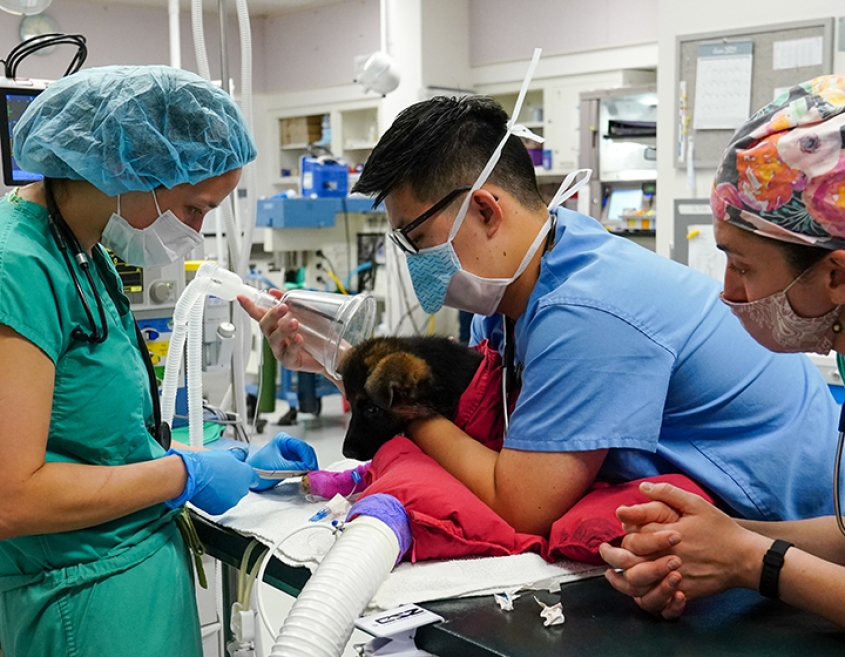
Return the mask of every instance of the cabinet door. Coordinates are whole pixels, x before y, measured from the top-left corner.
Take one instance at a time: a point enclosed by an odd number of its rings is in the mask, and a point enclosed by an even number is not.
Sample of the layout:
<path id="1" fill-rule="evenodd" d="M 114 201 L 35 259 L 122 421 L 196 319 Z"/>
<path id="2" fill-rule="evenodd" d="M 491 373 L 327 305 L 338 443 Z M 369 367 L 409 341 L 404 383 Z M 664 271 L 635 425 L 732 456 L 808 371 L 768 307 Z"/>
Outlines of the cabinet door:
<path id="1" fill-rule="evenodd" d="M 552 150 L 552 171 L 567 172 L 577 167 L 578 163 L 579 139 L 579 96 L 581 89 L 574 85 L 561 85 L 546 89 L 544 96 L 544 112 L 545 126 L 544 135 L 546 139 L 545 148 Z"/>

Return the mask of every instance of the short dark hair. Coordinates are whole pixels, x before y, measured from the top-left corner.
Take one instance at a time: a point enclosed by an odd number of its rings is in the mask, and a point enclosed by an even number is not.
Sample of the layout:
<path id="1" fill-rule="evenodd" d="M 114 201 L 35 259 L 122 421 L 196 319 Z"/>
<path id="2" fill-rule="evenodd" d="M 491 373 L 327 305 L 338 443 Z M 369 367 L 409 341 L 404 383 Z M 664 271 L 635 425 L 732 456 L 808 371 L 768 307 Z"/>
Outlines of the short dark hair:
<path id="1" fill-rule="evenodd" d="M 416 103 L 401 112 L 374 149 L 352 191 L 374 197 L 377 204 L 395 190 L 407 185 L 418 200 L 434 202 L 458 186 L 473 184 L 505 133 L 509 116 L 500 105 L 490 97 L 473 95 L 459 98 L 440 96 Z M 538 188 L 532 160 L 520 138 L 511 135 L 503 148 L 500 159 L 488 180 L 504 189 L 523 205 L 532 209 L 544 205 Z"/>
<path id="2" fill-rule="evenodd" d="M 821 247 L 771 240 L 779 249 L 788 265 L 796 276 L 802 273 L 814 265 L 823 260 L 825 256 L 832 252 L 832 250 Z"/>

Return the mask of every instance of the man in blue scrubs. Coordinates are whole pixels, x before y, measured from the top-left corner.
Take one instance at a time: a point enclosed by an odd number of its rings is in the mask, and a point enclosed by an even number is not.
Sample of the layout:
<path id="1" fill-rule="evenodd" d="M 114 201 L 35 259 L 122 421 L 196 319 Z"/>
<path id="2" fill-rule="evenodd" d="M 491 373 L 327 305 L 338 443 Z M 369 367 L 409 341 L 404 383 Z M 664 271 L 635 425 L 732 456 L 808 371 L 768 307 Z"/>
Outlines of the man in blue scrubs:
<path id="1" fill-rule="evenodd" d="M 392 228 L 391 237 L 404 251 L 416 294 L 425 312 L 436 312 L 443 304 L 476 313 L 473 341 L 488 337 L 501 348 L 503 331 L 513 332 L 516 368 L 521 371 L 521 391 L 501 453 L 489 450 L 443 418 L 416 421 L 407 429 L 409 437 L 519 531 L 546 534 L 552 523 L 581 498 L 595 480 L 624 481 L 669 472 L 685 473 L 710 490 L 727 510 L 742 517 L 768 520 L 805 518 L 833 511 L 828 458 L 835 448 L 837 408 L 820 374 L 805 356 L 773 354 L 754 342 L 718 297 L 718 282 L 609 233 L 594 219 L 559 208 L 567 183 L 547 208 L 540 197 L 530 157 L 503 109 L 490 99 L 476 96 L 459 99 L 441 97 L 417 103 L 402 112 L 375 148 L 354 190 L 385 202 Z M 279 357 L 292 344 L 278 337 L 270 341 Z"/>

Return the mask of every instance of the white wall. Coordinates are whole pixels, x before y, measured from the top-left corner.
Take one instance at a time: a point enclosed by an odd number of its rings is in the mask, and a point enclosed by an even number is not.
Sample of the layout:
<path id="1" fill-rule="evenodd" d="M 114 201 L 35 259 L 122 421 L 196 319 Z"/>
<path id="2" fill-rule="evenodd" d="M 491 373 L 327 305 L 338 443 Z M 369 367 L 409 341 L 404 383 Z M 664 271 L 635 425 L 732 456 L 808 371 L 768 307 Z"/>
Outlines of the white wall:
<path id="1" fill-rule="evenodd" d="M 470 0 L 470 61 L 473 67 L 500 62 L 529 58 L 535 47 L 542 47 L 545 55 L 554 55 L 595 50 L 642 43 L 651 43 L 657 41 L 657 0 L 519 0 Z M 690 4 L 687 0 L 675 0 L 680 7 Z"/>
<path id="2" fill-rule="evenodd" d="M 255 56 L 263 60 L 266 72 L 262 89 L 268 93 L 286 92 L 351 84 L 354 77 L 353 57 L 378 51 L 380 44 L 380 23 L 379 0 L 348 0 L 328 6 L 264 19 L 264 50 Z"/>
<path id="3" fill-rule="evenodd" d="M 424 0 L 422 6 L 420 32 L 422 43 L 422 82 L 424 86 L 452 89 L 469 89 L 473 81 L 470 66 L 470 39 L 469 0 Z"/>
<path id="4" fill-rule="evenodd" d="M 658 11 L 659 56 L 658 65 L 658 152 L 657 251 L 665 256 L 669 255 L 673 232 L 673 199 L 693 197 L 687 184 L 685 172 L 674 168 L 673 159 L 675 153 L 674 126 L 677 116 L 675 93 L 677 63 L 676 40 L 677 36 L 770 25 L 845 15 L 845 4 L 840 0 L 804 0 L 798 3 L 791 0 L 774 0 L 747 2 L 732 0 L 710 0 L 706 2 L 690 2 L 675 0 L 659 0 Z M 696 171 L 696 197 L 709 198 L 710 187 L 715 170 Z M 845 53 L 835 52 L 834 72 L 845 73 Z"/>
<path id="5" fill-rule="evenodd" d="M 642 44 L 653 44 L 656 40 L 656 0 L 600 0 L 568 2 L 553 0 L 460 0 L 425 0 L 422 24 L 426 42 L 441 45 L 430 51 L 424 64 L 425 84 L 454 87 L 467 85 L 465 43 L 453 37 L 458 29 L 469 33 L 469 63 L 476 68 L 507 62 L 528 60 L 535 46 L 543 47 L 545 56 L 597 51 L 581 59 L 605 59 L 603 50 Z M 352 61 L 355 56 L 373 52 L 379 48 L 379 0 L 346 0 L 327 6 L 274 17 L 252 17 L 255 93 L 279 93 L 349 84 L 353 74 Z M 61 32 L 80 32 L 88 38 L 89 54 L 85 67 L 113 64 L 169 64 L 168 20 L 166 8 L 103 4 L 76 0 L 59 0 L 46 11 L 58 20 Z M 29 57 L 18 72 L 27 77 L 55 79 L 63 73 L 71 55 L 57 51 L 51 54 Z M 217 13 L 207 12 L 204 25 L 212 76 L 220 76 Z M 19 17 L 0 12 L 0 57 L 4 57 L 18 41 Z M 239 38 L 235 15 L 229 15 L 227 36 L 230 75 L 238 81 L 240 75 Z M 189 11 L 181 12 L 182 67 L 196 71 Z M 446 20 L 440 5 L 451 7 Z M 452 74 L 444 71 L 444 64 L 455 69 Z M 629 69 L 641 64 L 634 60 Z"/>
<path id="6" fill-rule="evenodd" d="M 46 12 L 58 21 L 61 33 L 80 33 L 87 39 L 88 56 L 84 64 L 85 68 L 115 64 L 138 65 L 170 63 L 169 44 L 169 21 L 166 7 L 159 8 L 130 6 L 121 4 L 110 5 L 72 0 L 56 0 Z M 18 76 L 45 79 L 57 79 L 63 75 L 75 51 L 72 46 L 63 46 L 46 55 L 33 55 L 26 58 L 18 68 Z M 218 21 L 216 11 L 204 16 L 204 32 L 212 77 L 219 78 L 221 69 Z M 240 83 L 240 41 L 236 15 L 229 15 L 227 19 L 227 44 L 230 77 L 235 80 L 236 90 Z M 21 17 L 0 11 L 0 57 L 5 59 L 11 49 L 20 42 L 18 33 Z M 253 60 L 254 89 L 257 93 L 263 90 L 263 60 L 259 53 L 263 51 L 263 19 L 251 20 L 254 55 Z M 182 11 L 180 23 L 182 68 L 197 71 L 189 11 Z"/>
<path id="7" fill-rule="evenodd" d="M 657 66 L 656 27 L 656 0 L 597 0 L 591 3 L 526 0 L 518 4 L 508 0 L 391 0 L 387 3 L 391 46 L 403 60 L 403 85 L 383 101 L 382 131 L 399 110 L 423 97 L 425 87 L 476 88 L 487 93 L 518 88 L 535 45 L 545 49 L 535 77 L 538 85 L 554 79 L 564 86 L 555 87 L 555 99 L 565 90 L 561 120 L 554 126 L 561 129 L 573 126 L 578 91 L 605 87 L 608 74 L 617 78 L 620 70 L 653 69 Z M 255 130 L 259 150 L 258 171 L 260 195 L 276 192 L 270 182 L 278 177 L 274 123 L 279 116 L 318 113 L 334 108 L 349 108 L 375 99 L 353 83 L 353 59 L 380 49 L 380 0 L 346 0 L 322 7 L 274 17 L 252 17 Z M 85 67 L 113 64 L 169 64 L 168 18 L 166 9 L 103 4 L 76 0 L 59 0 L 47 11 L 58 20 L 62 32 L 80 32 L 88 38 L 89 54 Z M 30 56 L 18 69 L 22 76 L 53 79 L 63 74 L 72 52 L 69 46 L 45 56 Z M 236 16 L 227 16 L 228 69 L 237 90 L 240 85 L 240 43 Z M 205 14 L 204 24 L 207 50 L 213 77 L 220 77 L 220 53 L 216 10 Z M 182 67 L 197 70 L 189 10 L 181 13 Z M 0 12 L 0 44 L 17 44 L 20 18 Z M 408 61 L 409 47 L 416 54 Z M 9 50 L 0 47 L 0 57 Z"/>

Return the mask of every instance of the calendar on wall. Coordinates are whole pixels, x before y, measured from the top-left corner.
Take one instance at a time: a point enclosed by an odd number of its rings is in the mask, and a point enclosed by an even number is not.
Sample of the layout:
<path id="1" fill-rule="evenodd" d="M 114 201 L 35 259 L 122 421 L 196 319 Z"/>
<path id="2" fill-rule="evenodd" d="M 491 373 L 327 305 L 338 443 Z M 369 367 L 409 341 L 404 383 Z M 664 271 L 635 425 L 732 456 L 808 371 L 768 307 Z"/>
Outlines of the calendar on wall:
<path id="1" fill-rule="evenodd" d="M 695 167 L 717 167 L 733 133 L 750 115 L 773 100 L 778 92 L 818 76 L 832 73 L 834 21 L 833 17 L 806 21 L 700 34 L 678 36 L 675 52 L 678 58 L 675 92 L 679 113 L 675 128 L 678 155 L 673 159 L 675 168 L 688 168 L 690 153 Z"/>
<path id="2" fill-rule="evenodd" d="M 751 92 L 753 49 L 753 41 L 746 41 L 699 45 L 696 72 L 695 98 L 697 99 L 696 110 L 693 116 L 693 126 L 694 130 L 737 129 L 751 113 Z"/>

